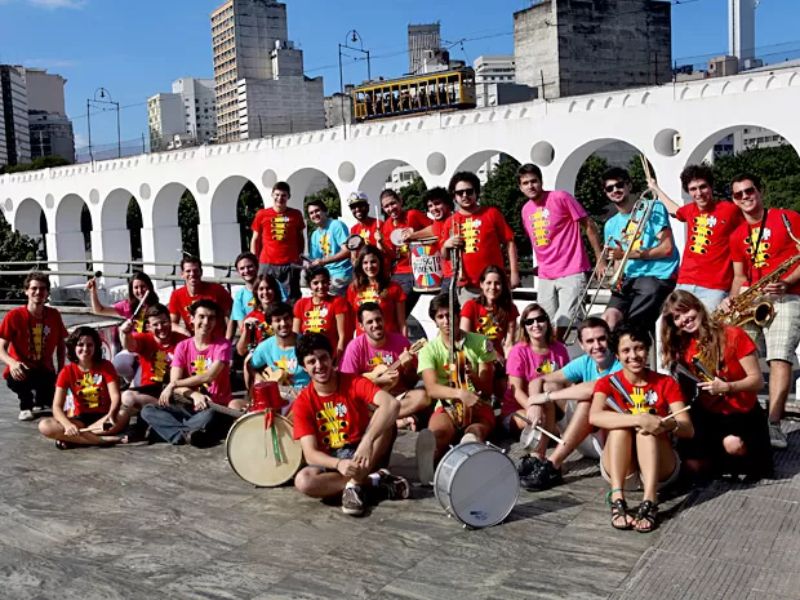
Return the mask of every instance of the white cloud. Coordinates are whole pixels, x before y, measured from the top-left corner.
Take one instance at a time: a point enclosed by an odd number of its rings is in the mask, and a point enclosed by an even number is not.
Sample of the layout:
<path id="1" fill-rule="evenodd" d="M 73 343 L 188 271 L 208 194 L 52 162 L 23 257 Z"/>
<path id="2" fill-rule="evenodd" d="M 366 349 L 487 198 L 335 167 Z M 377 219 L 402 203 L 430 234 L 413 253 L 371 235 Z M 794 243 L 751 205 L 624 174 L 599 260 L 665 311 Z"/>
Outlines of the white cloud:
<path id="1" fill-rule="evenodd" d="M 26 0 L 31 4 L 35 6 L 51 9 L 67 8 L 68 9 L 80 9 L 84 7 L 86 3 L 86 0 Z"/>

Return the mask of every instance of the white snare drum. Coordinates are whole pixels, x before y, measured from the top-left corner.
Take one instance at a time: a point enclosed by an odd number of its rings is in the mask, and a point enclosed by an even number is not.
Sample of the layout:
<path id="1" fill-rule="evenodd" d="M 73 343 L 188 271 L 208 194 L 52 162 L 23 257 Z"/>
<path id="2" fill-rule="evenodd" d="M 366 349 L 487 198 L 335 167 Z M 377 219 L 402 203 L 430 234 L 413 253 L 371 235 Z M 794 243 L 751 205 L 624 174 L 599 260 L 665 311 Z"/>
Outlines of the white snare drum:
<path id="1" fill-rule="evenodd" d="M 520 486 L 516 468 L 512 460 L 499 450 L 487 444 L 473 443 L 466 443 L 454 447 L 443 457 L 436 470 L 434 478 L 434 491 L 437 499 L 448 514 L 457 519 L 466 526 L 477 528 L 489 527 L 502 522 L 512 511 L 518 499 Z"/>
<path id="2" fill-rule="evenodd" d="M 286 417 L 274 415 L 274 430 L 266 428 L 264 410 L 243 415 L 232 425 L 226 440 L 226 449 L 228 461 L 236 474 L 249 483 L 259 487 L 275 487 L 291 480 L 300 468 L 302 463 L 302 451 L 299 441 L 295 441 L 292 436 L 292 424 Z M 280 457 L 275 452 L 276 444 L 280 451 Z M 273 435 L 277 435 L 277 440 L 273 441 Z"/>
<path id="3" fill-rule="evenodd" d="M 410 261 L 414 279 L 413 290 L 420 292 L 427 292 L 431 293 L 440 291 L 443 277 L 441 255 L 437 245 L 438 239 L 435 237 L 409 242 L 409 249 Z"/>

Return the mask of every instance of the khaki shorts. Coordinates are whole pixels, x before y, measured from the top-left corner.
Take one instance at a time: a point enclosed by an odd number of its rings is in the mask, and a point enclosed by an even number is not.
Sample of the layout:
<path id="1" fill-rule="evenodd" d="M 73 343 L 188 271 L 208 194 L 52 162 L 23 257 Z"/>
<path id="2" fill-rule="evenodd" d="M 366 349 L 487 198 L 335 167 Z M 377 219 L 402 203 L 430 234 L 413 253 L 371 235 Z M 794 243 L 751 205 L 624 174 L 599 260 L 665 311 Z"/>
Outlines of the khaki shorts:
<path id="1" fill-rule="evenodd" d="M 771 296 L 769 300 L 773 303 L 775 317 L 767 327 L 761 328 L 750 322 L 742 327 L 759 347 L 766 346 L 766 361 L 779 360 L 794 363 L 797 349 L 800 342 L 800 295 L 786 294 L 779 296 Z"/>
<path id="2" fill-rule="evenodd" d="M 680 473 L 681 461 L 676 449 L 672 449 L 675 461 L 675 467 L 672 473 L 665 479 L 658 483 L 658 490 L 662 489 L 674 483 L 677 479 Z M 626 491 L 636 491 L 642 489 L 642 480 L 640 472 L 636 471 L 627 475 L 622 488 Z M 606 471 L 601 456 L 600 465 L 601 475 L 606 482 L 611 484 L 610 477 Z"/>
<path id="3" fill-rule="evenodd" d="M 586 282 L 586 276 L 583 272 L 555 279 L 537 278 L 537 301 L 550 317 L 554 327 L 565 327 L 569 325 L 570 318 L 576 307 L 584 290 Z M 582 311 L 578 315 L 578 319 L 583 317 Z"/>

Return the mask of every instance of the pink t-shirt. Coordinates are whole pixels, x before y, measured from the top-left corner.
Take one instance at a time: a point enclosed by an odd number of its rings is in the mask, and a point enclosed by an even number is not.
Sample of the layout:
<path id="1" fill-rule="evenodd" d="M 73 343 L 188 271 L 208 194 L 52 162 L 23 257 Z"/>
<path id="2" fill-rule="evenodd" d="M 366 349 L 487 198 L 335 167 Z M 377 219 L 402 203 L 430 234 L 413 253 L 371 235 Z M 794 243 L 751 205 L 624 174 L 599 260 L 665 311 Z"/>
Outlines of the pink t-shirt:
<path id="1" fill-rule="evenodd" d="M 223 361 L 224 365 L 223 369 L 213 382 L 207 385 L 207 393 L 215 403 L 226 406 L 232 398 L 230 379 L 230 365 L 232 358 L 232 345 L 226 338 L 218 338 L 205 349 L 199 352 L 192 337 L 180 342 L 175 348 L 171 367 L 177 367 L 183 369 L 185 374 L 191 376 L 204 374 L 217 361 Z"/>
<path id="2" fill-rule="evenodd" d="M 341 372 L 361 375 L 381 364 L 390 365 L 411 345 L 408 339 L 399 333 L 386 331 L 386 344 L 380 348 L 376 348 L 370 345 L 366 334 L 357 335 L 348 345 L 345 350 L 340 367 Z"/>
<path id="3" fill-rule="evenodd" d="M 573 196 L 563 190 L 543 191 L 543 201 L 535 203 L 529 199 L 522 208 L 522 220 L 523 226 L 531 241 L 538 265 L 538 276 L 544 279 L 555 279 L 591 270 L 589 259 L 582 241 L 579 220 L 587 216 L 586 210 Z"/>
<path id="4" fill-rule="evenodd" d="M 526 383 L 539 377 L 560 370 L 570 359 L 566 346 L 560 342 L 554 341 L 546 354 L 535 353 L 527 342 L 518 342 L 511 350 L 507 358 L 506 369 L 508 376 L 519 377 Z M 511 414 L 520 408 L 511 391 L 504 396 L 502 411 L 503 415 Z"/>

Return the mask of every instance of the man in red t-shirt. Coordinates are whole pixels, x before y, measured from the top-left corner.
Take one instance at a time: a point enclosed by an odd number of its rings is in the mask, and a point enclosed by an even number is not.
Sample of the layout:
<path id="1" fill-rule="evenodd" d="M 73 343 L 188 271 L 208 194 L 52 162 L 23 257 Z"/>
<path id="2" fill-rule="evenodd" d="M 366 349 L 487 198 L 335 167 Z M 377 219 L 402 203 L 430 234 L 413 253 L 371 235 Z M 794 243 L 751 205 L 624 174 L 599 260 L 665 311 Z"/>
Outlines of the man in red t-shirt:
<path id="1" fill-rule="evenodd" d="M 413 241 L 428 238 L 436 238 L 435 248 L 441 253 L 441 240 L 444 236 L 444 226 L 454 209 L 453 201 L 447 190 L 442 187 L 437 187 L 427 190 L 423 195 L 423 200 L 426 204 L 428 214 L 432 219 L 432 223 L 423 229 L 409 233 L 405 241 Z M 442 277 L 441 290 L 449 290 L 449 283 L 452 276 L 452 265 L 450 260 L 442 257 L 441 261 L 442 267 Z"/>
<path id="2" fill-rule="evenodd" d="M 296 346 L 296 357 L 311 378 L 311 383 L 299 394 L 292 407 L 294 438 L 300 441 L 307 466 L 295 476 L 295 488 L 310 497 L 325 498 L 342 495 L 342 511 L 355 517 L 364 514 L 368 492 L 378 492 L 380 496 L 390 499 L 407 499 L 411 488 L 406 479 L 391 474 L 385 467 L 388 463 L 395 436 L 395 421 L 399 412 L 399 404 L 397 400 L 362 376 L 338 373 L 334 366 L 332 348 L 326 336 L 312 333 L 301 337 Z M 370 404 L 376 407 L 374 414 L 370 415 Z"/>
<path id="3" fill-rule="evenodd" d="M 680 175 L 683 190 L 691 197 L 692 202 L 681 206 L 668 197 L 653 179 L 648 182 L 650 187 L 664 204 L 670 214 L 687 225 L 687 237 L 682 260 L 679 270 L 676 289 L 683 289 L 698 297 L 709 311 L 713 311 L 727 295 L 733 279 L 733 269 L 730 254 L 729 238 L 743 221 L 742 214 L 734 204 L 728 201 L 715 199 L 713 194 L 714 178 L 712 169 L 704 164 L 687 166 Z"/>
<path id="4" fill-rule="evenodd" d="M 206 299 L 215 302 L 220 309 L 219 317 L 216 321 L 216 328 L 214 332 L 214 337 L 224 337 L 227 329 L 227 323 L 232 307 L 232 298 L 228 291 L 220 284 L 202 281 L 203 270 L 201 259 L 194 257 L 184 257 L 180 264 L 185 285 L 173 291 L 170 297 L 168 306 L 173 330 L 181 333 L 190 338 L 194 331 L 192 321 L 191 306 L 200 299 Z"/>
<path id="5" fill-rule="evenodd" d="M 300 271 L 301 257 L 305 244 L 304 234 L 305 226 L 302 211 L 287 206 L 290 196 L 290 187 L 288 183 L 281 181 L 275 184 L 272 189 L 273 207 L 258 210 L 252 224 L 253 234 L 250 245 L 250 251 L 259 257 L 259 274 L 267 273 L 273 275 L 280 283 L 287 298 L 293 301 L 301 297 L 300 286 Z"/>
<path id="6" fill-rule="evenodd" d="M 419 298 L 419 294 L 413 290 L 414 284 L 414 279 L 410 261 L 409 248 L 406 241 L 409 233 L 422 229 L 431 224 L 431 220 L 423 212 L 413 209 L 404 210 L 402 198 L 393 189 L 384 189 L 380 196 L 380 200 L 382 208 L 387 217 L 381 227 L 382 241 L 386 252 L 390 253 L 395 259 L 395 264 L 393 278 L 403 289 L 406 295 L 406 315 L 410 315 Z"/>
<path id="7" fill-rule="evenodd" d="M 0 323 L 0 360 L 6 364 L 4 375 L 11 390 L 17 394 L 20 408 L 19 421 L 31 421 L 35 415 L 51 406 L 55 390 L 56 374 L 53 363 L 53 353 L 57 353 L 57 364 L 59 372 L 64 364 L 67 332 L 60 314 L 56 309 L 45 306 L 50 294 L 50 283 L 47 275 L 40 272 L 30 272 L 24 282 L 24 290 L 28 300 L 25 306 L 12 309 Z"/>
<path id="8" fill-rule="evenodd" d="M 721 308 L 727 312 L 732 301 L 749 286 L 755 285 L 793 257 L 800 255 L 800 245 L 793 238 L 800 238 L 800 214 L 791 210 L 776 208 L 765 209 L 761 193 L 762 185 L 758 176 L 743 173 L 733 180 L 731 188 L 734 202 L 744 215 L 744 222 L 731 236 L 730 245 L 734 276 L 729 299 L 722 303 Z M 769 365 L 769 428 L 771 445 L 777 449 L 787 448 L 787 439 L 780 426 L 791 383 L 793 362 L 800 338 L 800 263 L 796 263 L 776 281 L 765 286 L 763 290 L 774 309 L 774 317 L 765 324 L 759 325 L 751 321 L 743 327 L 755 341 L 763 337 L 766 343 L 766 359 Z"/>

